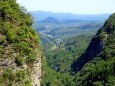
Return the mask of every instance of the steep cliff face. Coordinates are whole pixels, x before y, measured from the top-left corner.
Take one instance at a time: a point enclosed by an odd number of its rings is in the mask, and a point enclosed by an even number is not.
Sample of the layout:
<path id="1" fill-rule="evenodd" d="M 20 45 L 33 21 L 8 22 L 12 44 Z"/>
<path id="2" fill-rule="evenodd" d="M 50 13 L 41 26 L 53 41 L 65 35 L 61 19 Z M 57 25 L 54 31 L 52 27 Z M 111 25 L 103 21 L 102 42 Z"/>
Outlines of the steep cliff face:
<path id="1" fill-rule="evenodd" d="M 76 83 L 77 81 L 77 86 L 82 86 L 80 85 L 85 86 L 114 86 L 115 84 L 115 14 L 113 14 L 113 16 L 112 14 L 108 20 L 107 18 L 107 20 L 102 28 L 97 32 L 96 36 L 92 39 L 90 44 L 89 45 L 89 46 L 84 54 L 82 55 L 81 56 L 73 65 L 73 70 L 77 72 L 75 79 Z"/>
<path id="2" fill-rule="evenodd" d="M 77 71 L 81 70 L 85 63 L 86 63 L 94 58 L 102 51 L 103 51 L 104 46 L 101 39 L 99 38 L 101 37 L 94 37 L 91 41 L 90 45 L 89 46 L 85 52 L 85 53 L 80 56 L 74 64 L 72 64 L 72 71 L 79 72 Z"/>
<path id="3" fill-rule="evenodd" d="M 16 2 L 16 0 L 0 0 L 0 86 L 40 86 L 41 70 L 41 59 L 42 55 L 41 54 L 41 50 L 39 45 L 39 41 L 38 37 L 36 33 L 31 27 L 32 23 L 33 23 L 31 15 L 26 12 L 25 8 L 24 8 L 20 6 Z"/>

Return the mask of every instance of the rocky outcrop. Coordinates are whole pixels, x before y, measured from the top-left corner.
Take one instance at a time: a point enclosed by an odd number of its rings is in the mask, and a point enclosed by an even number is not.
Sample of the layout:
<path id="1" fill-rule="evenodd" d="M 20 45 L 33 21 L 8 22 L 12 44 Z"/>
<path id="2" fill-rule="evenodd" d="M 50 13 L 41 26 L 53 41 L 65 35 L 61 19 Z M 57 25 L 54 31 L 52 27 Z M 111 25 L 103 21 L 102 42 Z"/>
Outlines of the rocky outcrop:
<path id="1" fill-rule="evenodd" d="M 32 71 L 31 78 L 30 78 L 27 76 L 24 81 L 28 80 L 29 79 L 33 80 L 32 81 L 32 86 L 40 86 L 41 78 L 41 65 L 42 67 L 41 62 L 41 55 L 39 52 L 38 57 L 39 58 L 35 61 L 34 61 L 32 70 L 30 71 Z M 18 65 L 14 62 L 16 61 L 10 58 L 0 58 L 0 74 L 3 74 L 4 70 L 9 69 L 9 70 L 13 70 L 15 72 L 21 70 L 28 70 L 28 66 L 25 62 L 22 66 L 22 68 L 17 66 Z"/>
<path id="2" fill-rule="evenodd" d="M 6 58 L 0 58 L 0 73 L 2 73 L 4 69 L 8 69 L 6 68 L 13 69 L 11 68 L 17 69 L 16 64 L 14 61 L 14 60 L 8 58 L 4 59 Z"/>

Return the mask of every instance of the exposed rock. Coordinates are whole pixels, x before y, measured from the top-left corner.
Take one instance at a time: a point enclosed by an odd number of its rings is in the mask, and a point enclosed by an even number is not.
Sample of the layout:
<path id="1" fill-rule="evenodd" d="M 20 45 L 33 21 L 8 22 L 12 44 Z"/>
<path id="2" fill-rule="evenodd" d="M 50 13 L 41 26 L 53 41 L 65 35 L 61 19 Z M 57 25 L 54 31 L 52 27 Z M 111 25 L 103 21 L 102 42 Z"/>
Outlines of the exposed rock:
<path id="1" fill-rule="evenodd" d="M 32 76 L 31 77 L 33 81 L 32 84 L 34 86 L 40 86 L 41 76 L 41 53 L 39 53 L 38 56 L 39 57 L 34 63 L 34 67 L 32 71 Z"/>

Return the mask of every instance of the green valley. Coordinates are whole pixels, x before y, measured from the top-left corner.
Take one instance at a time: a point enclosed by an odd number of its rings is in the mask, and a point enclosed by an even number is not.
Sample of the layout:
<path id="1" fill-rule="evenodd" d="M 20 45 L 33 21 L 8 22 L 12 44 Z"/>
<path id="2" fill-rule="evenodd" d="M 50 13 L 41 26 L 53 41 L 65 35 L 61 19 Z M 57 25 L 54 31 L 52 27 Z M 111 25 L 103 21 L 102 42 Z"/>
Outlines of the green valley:
<path id="1" fill-rule="evenodd" d="M 91 5 L 88 1 L 77 0 L 78 2 L 76 4 L 76 0 L 67 1 L 65 0 L 56 0 L 58 1 L 52 0 L 53 1 L 43 0 L 39 1 L 39 0 L 33 1 L 19 0 L 0 0 L 0 86 L 115 86 L 115 13 L 111 14 L 112 12 L 108 5 L 114 3 L 104 3 L 107 1 L 102 1 L 103 5 L 100 0 L 97 4 L 98 0 L 94 0 Z M 33 11 L 38 10 L 37 6 L 39 6 L 39 9 L 46 9 L 46 11 Z M 56 8 L 61 8 L 61 10 L 55 8 L 56 3 L 61 5 Z M 71 9 L 70 13 L 66 13 L 67 9 Z M 21 3 L 25 4 L 27 8 L 23 7 Z M 103 13 L 106 12 L 101 10 L 106 8 L 107 13 Z M 80 3 L 82 3 L 82 7 L 78 9 L 76 8 L 80 7 Z M 83 14 L 75 14 L 81 12 L 84 11 Z M 100 5 L 105 7 L 99 9 Z M 55 11 L 50 12 L 51 9 L 55 9 Z M 63 6 L 66 10 L 66 11 L 60 11 L 63 10 Z M 99 12 L 94 12 L 97 8 Z M 39 5 L 38 1 L 41 3 Z M 87 14 L 91 12 L 92 10 L 91 14 Z M 60 14 L 59 12 L 64 12 Z M 90 0 L 91 4 L 92 1 Z M 76 13 L 72 12 L 75 11 Z"/>

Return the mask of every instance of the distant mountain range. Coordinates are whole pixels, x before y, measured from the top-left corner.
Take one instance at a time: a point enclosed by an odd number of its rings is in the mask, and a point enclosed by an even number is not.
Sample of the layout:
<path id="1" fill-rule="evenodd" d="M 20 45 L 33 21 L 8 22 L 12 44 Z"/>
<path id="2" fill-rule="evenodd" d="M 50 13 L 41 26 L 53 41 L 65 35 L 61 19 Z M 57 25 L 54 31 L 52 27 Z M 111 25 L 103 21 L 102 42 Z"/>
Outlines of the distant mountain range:
<path id="1" fill-rule="evenodd" d="M 79 14 L 63 13 L 57 13 L 41 11 L 31 11 L 33 12 L 29 12 L 34 16 L 35 20 L 34 19 L 35 23 L 31 26 L 36 29 L 36 31 L 40 33 L 41 37 L 41 39 L 43 39 L 45 38 L 50 40 L 50 41 L 54 43 L 55 41 L 55 45 L 57 43 L 57 39 L 59 39 L 64 40 L 69 38 L 75 35 L 86 34 L 90 34 L 88 33 L 95 34 L 99 28 L 101 28 L 104 22 L 110 15 L 111 14 L 97 14 L 93 15 L 83 14 Z M 43 36 L 44 38 L 42 38 Z M 43 41 L 45 40 L 41 40 Z"/>
<path id="2" fill-rule="evenodd" d="M 67 21 L 65 22 L 69 21 L 70 23 L 70 20 L 73 22 L 77 21 L 75 20 L 79 21 L 77 20 L 82 21 L 86 20 L 89 21 L 99 21 L 97 22 L 101 21 L 105 21 L 111 14 L 112 13 L 98 14 L 78 14 L 64 13 L 56 13 L 52 12 L 40 11 L 30 11 L 32 12 L 28 12 L 33 15 L 34 19 L 34 21 L 41 21 L 45 19 L 47 20 L 48 18 L 48 21 L 50 17 L 51 19 L 51 17 L 57 19 L 57 21 Z"/>
<path id="3" fill-rule="evenodd" d="M 102 22 L 102 20 L 84 20 L 80 19 L 82 20 L 76 19 L 66 19 L 68 20 L 64 19 L 66 20 L 62 19 L 64 20 L 60 19 L 57 19 L 53 17 L 49 17 L 45 19 L 40 21 L 35 21 L 38 23 L 46 23 L 59 24 L 65 24 L 78 23 L 84 23 L 88 22 L 86 23 L 91 22 Z"/>

